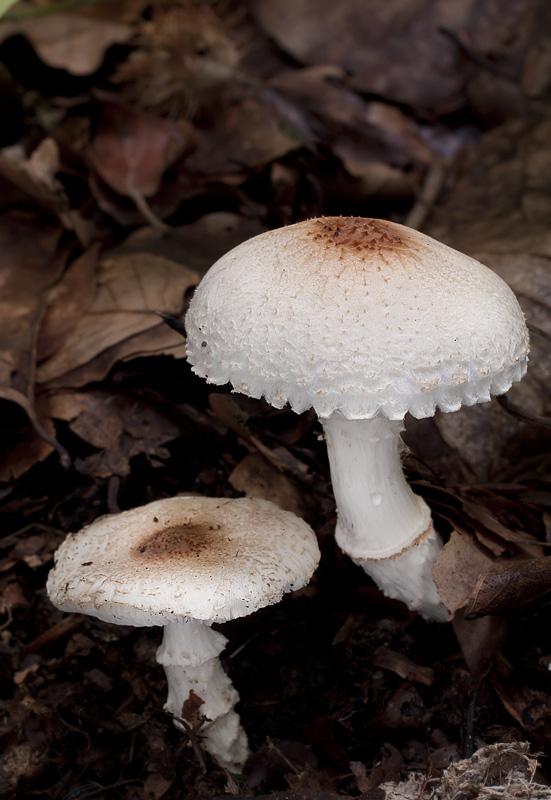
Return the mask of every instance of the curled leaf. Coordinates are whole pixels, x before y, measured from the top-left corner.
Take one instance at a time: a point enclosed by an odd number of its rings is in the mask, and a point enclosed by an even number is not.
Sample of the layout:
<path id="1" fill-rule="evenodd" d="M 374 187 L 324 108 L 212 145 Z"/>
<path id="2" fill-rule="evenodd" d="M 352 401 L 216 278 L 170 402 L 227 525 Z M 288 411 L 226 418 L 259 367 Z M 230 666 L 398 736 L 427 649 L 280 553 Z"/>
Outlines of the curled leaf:
<path id="1" fill-rule="evenodd" d="M 551 557 L 511 562 L 507 561 L 494 563 L 480 576 L 465 606 L 465 619 L 473 619 L 490 614 L 497 614 L 532 605 L 551 596 Z"/>

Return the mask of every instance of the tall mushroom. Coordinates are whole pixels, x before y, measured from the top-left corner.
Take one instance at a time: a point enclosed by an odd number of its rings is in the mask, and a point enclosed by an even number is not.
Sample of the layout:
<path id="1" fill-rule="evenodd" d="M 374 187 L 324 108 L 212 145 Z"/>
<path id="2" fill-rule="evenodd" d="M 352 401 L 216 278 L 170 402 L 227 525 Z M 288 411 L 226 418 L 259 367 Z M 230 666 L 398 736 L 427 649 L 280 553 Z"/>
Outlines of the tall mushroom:
<path id="1" fill-rule="evenodd" d="M 137 626 L 164 625 L 163 641 L 157 652 L 157 661 L 164 666 L 168 683 L 168 696 L 165 707 L 179 726 L 185 728 L 186 708 L 198 709 L 204 720 L 199 732 L 216 761 L 231 771 L 240 771 L 248 753 L 247 739 L 234 708 L 239 697 L 218 659 L 228 640 L 210 627 L 213 622 L 222 622 L 249 614 L 262 607 L 278 602 L 284 593 L 306 585 L 317 565 L 320 556 L 315 535 L 305 521 L 265 500 L 180 497 L 161 500 L 119 514 L 102 517 L 78 533 L 69 535 L 55 554 L 55 566 L 48 577 L 47 590 L 52 603 L 63 611 L 87 613 L 107 622 Z"/>
<path id="2" fill-rule="evenodd" d="M 416 231 L 388 221 L 359 218 L 322 217 L 261 234 L 234 248 L 212 266 L 197 289 L 186 317 L 187 357 L 197 374 L 215 384 L 231 383 L 235 391 L 266 400 L 279 409 L 288 403 L 297 414 L 312 407 L 321 420 L 326 436 L 333 486 L 338 509 L 337 542 L 389 596 L 401 599 L 428 619 L 444 620 L 447 615 L 432 581 L 431 568 L 441 544 L 426 503 L 410 489 L 401 470 L 400 435 L 407 412 L 419 418 L 490 400 L 490 394 L 502 394 L 524 375 L 527 366 L 528 336 L 523 314 L 511 289 L 492 271 L 476 261 Z"/>

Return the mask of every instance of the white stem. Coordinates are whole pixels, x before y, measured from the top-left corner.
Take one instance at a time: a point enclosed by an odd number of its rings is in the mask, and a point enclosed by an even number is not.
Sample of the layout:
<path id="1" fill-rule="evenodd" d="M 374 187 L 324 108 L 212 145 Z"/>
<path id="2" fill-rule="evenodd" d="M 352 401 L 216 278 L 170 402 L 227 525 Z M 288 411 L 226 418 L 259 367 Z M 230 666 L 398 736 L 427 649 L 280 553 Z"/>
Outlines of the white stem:
<path id="1" fill-rule="evenodd" d="M 338 512 L 336 539 L 339 546 L 366 571 L 387 595 L 403 600 L 410 608 L 418 610 L 427 618 L 443 621 L 448 615 L 432 583 L 431 568 L 442 543 L 432 527 L 430 510 L 422 498 L 413 493 L 403 474 L 400 455 L 402 422 L 379 417 L 367 420 L 348 420 L 338 413 L 321 420 L 325 432 L 333 486 Z"/>
<path id="2" fill-rule="evenodd" d="M 183 718 L 185 702 L 192 699 L 191 692 L 202 701 L 197 711 L 204 719 L 200 728 L 196 732 L 204 739 L 206 747 L 220 765 L 232 772 L 240 772 L 249 753 L 247 738 L 234 707 L 240 697 L 222 667 L 218 656 L 228 641 L 223 635 L 212 630 L 208 624 L 190 619 L 178 618 L 164 626 L 163 641 L 157 652 L 157 661 L 164 666 L 168 684 L 168 694 L 164 709 L 175 716 L 175 724 L 185 730 L 177 718 Z M 185 720 L 193 728 L 196 720 Z"/>

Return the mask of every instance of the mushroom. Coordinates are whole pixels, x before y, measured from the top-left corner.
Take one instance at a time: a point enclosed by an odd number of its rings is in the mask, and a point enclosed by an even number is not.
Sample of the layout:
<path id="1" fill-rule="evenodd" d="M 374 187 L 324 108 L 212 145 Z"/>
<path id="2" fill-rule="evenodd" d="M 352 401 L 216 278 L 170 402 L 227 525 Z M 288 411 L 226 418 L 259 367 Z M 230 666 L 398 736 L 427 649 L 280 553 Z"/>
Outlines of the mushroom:
<path id="1" fill-rule="evenodd" d="M 211 267 L 196 290 L 186 317 L 187 357 L 195 373 L 216 385 L 231 382 L 234 391 L 265 400 L 279 409 L 288 403 L 297 414 L 313 407 L 324 429 L 338 514 L 336 537 L 338 544 L 389 596 L 400 599 L 428 619 L 443 621 L 448 616 L 432 581 L 432 565 L 443 542 L 433 527 L 429 507 L 408 485 L 401 470 L 401 434 L 407 412 L 417 418 L 431 417 L 437 408 L 449 413 L 506 392 L 526 372 L 529 343 L 524 316 L 511 289 L 491 269 L 421 233 L 393 222 L 363 218 L 319 217 L 261 234 L 232 249 Z"/>
<path id="2" fill-rule="evenodd" d="M 55 553 L 55 566 L 48 576 L 47 590 L 52 603 L 63 611 L 87 613 L 107 622 L 135 626 L 164 625 L 163 640 L 157 652 L 157 661 L 165 667 L 169 694 L 165 706 L 179 728 L 188 730 L 199 708 L 203 721 L 198 733 L 217 762 L 231 771 L 239 772 L 248 755 L 247 738 L 234 707 L 239 697 L 218 659 L 228 640 L 220 633 L 212 630 L 211 624 L 251 614 L 257 609 L 278 602 L 285 593 L 307 584 L 320 558 L 315 533 L 303 520 L 267 501 L 256 499 L 221 499 L 192 496 L 160 500 L 129 511 L 101 517 L 77 534 L 70 534 Z M 189 710 L 190 724 L 184 719 Z"/>

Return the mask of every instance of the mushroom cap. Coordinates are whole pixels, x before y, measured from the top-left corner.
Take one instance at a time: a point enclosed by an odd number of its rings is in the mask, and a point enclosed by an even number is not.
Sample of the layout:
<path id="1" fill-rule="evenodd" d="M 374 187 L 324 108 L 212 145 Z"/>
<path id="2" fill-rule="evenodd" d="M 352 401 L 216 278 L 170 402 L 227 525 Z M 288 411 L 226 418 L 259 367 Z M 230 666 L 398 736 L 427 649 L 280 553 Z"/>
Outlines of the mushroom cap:
<path id="1" fill-rule="evenodd" d="M 109 622 L 139 626 L 163 625 L 178 616 L 220 622 L 246 615 L 264 606 L 278 602 L 285 592 L 301 587 L 308 582 L 319 561 L 319 551 L 315 534 L 307 523 L 270 502 L 258 499 L 219 499 L 192 496 L 164 499 L 122 513 L 101 517 L 78 533 L 69 535 L 56 552 L 54 569 L 48 574 L 47 589 L 51 602 L 61 610 L 85 613 Z"/>
<path id="2" fill-rule="evenodd" d="M 322 419 L 338 412 L 350 419 L 371 418 L 379 414 L 402 420 L 407 412 L 419 418 L 433 415 L 437 406 L 445 412 L 491 399 L 489 394 L 502 394 L 526 372 L 529 343 L 524 316 L 510 287 L 490 269 L 424 234 L 392 222 L 363 218 L 321 217 L 260 234 L 231 250 L 211 267 L 199 285 L 186 316 L 187 356 L 197 374 L 215 384 L 231 383 L 234 390 L 256 398 L 263 396 L 278 409 L 287 403 L 298 413 L 312 407 Z"/>

